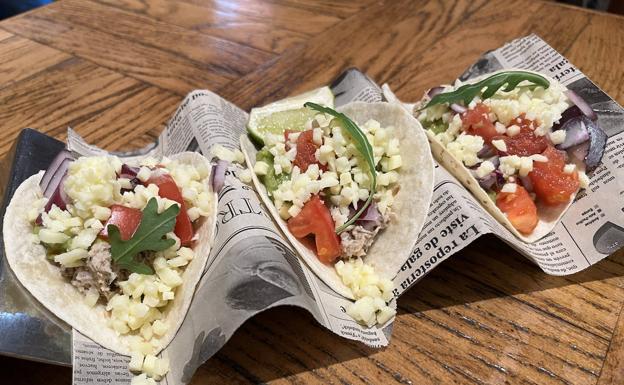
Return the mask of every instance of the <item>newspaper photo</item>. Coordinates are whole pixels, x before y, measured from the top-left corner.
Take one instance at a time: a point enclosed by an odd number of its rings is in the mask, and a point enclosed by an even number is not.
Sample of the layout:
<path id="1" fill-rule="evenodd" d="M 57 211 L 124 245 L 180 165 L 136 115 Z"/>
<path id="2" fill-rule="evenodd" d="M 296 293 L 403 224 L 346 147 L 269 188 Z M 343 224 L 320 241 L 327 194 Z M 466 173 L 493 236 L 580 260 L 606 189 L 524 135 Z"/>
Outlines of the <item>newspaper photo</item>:
<path id="1" fill-rule="evenodd" d="M 394 279 L 395 291 L 391 306 L 395 307 L 400 295 L 439 264 L 484 234 L 493 233 L 536 264 L 546 273 L 556 275 L 572 274 L 592 265 L 621 248 L 624 242 L 624 110 L 554 49 L 535 34 L 514 41 L 484 55 L 459 78 L 463 80 L 500 69 L 521 68 L 544 73 L 559 81 L 583 97 L 598 114 L 598 121 L 609 137 L 601 166 L 591 174 L 589 187 L 581 193 L 551 233 L 531 245 L 520 241 L 487 212 L 470 192 L 442 166 L 436 163 L 434 191 L 427 219 L 413 249 Z M 281 305 L 299 306 L 309 311 L 319 323 L 335 334 L 376 347 L 388 346 L 392 332 L 392 320 L 383 327 L 365 327 L 352 320 L 344 311 L 351 301 L 337 294 L 326 285 L 303 263 L 270 216 L 252 186 L 244 183 L 237 177 L 244 167 L 233 163 L 227 171 L 225 185 L 219 194 L 217 228 L 212 250 L 188 312 L 175 338 L 161 354 L 170 360 L 170 370 L 161 383 L 175 385 L 190 383 L 196 369 L 216 353 L 245 321 L 264 310 Z M 248 114 L 211 91 L 199 90 L 189 94 L 180 105 L 156 144 L 131 154 L 116 154 L 123 157 L 163 156 L 183 151 L 198 151 L 209 158 L 213 147 L 218 144 L 231 149 L 238 149 L 240 136 L 244 134 Z M 112 379 L 114 383 L 130 383 L 132 375 L 126 370 L 129 358 L 110 352 L 74 331 L 73 336 L 73 384 L 95 383 L 99 379 Z M 386 85 L 383 90 L 364 74 L 355 69 L 348 69 L 331 85 L 337 107 L 353 101 L 396 101 Z M 68 134 L 68 148 L 81 155 L 99 154 L 101 150 L 84 142 L 76 133 L 70 130 Z"/>

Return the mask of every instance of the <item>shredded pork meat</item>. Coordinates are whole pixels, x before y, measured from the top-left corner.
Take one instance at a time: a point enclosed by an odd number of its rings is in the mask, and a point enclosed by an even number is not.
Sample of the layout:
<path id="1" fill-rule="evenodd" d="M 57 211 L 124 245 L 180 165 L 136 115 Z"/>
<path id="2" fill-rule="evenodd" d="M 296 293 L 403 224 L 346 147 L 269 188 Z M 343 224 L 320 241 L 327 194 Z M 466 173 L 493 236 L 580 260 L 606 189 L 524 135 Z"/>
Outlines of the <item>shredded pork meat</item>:
<path id="1" fill-rule="evenodd" d="M 387 227 L 392 215 L 388 212 L 386 215 L 382 216 L 382 221 L 377 225 L 367 227 L 360 225 L 355 225 L 342 232 L 340 235 L 342 250 L 342 258 L 346 259 L 358 257 L 364 257 L 373 243 L 378 232 Z"/>
<path id="2" fill-rule="evenodd" d="M 75 286 L 79 291 L 84 293 L 92 287 L 98 290 L 100 295 L 108 300 L 116 293 L 118 289 L 114 282 L 118 277 L 120 273 L 118 269 L 116 269 L 112 263 L 112 257 L 110 251 L 110 245 L 104 242 L 100 242 L 93 245 L 89 251 L 85 265 L 70 269 L 63 273 L 67 275 L 71 274 L 71 284 Z"/>

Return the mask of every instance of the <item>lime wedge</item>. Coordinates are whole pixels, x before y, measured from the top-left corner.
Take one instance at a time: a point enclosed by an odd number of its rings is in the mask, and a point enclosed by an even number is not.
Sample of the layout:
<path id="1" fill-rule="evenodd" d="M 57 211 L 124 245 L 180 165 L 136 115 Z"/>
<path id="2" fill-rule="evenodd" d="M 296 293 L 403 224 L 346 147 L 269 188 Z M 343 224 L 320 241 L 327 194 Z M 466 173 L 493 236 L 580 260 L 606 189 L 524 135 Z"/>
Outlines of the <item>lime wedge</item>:
<path id="1" fill-rule="evenodd" d="M 332 108 L 334 107 L 334 97 L 329 87 L 323 87 L 300 95 L 281 100 L 259 108 L 253 108 L 250 113 L 247 129 L 252 139 L 259 143 L 263 143 L 263 139 L 266 133 L 280 134 L 287 130 L 302 131 L 306 122 L 314 117 L 318 113 L 310 109 L 303 107 L 304 103 L 311 102 Z"/>

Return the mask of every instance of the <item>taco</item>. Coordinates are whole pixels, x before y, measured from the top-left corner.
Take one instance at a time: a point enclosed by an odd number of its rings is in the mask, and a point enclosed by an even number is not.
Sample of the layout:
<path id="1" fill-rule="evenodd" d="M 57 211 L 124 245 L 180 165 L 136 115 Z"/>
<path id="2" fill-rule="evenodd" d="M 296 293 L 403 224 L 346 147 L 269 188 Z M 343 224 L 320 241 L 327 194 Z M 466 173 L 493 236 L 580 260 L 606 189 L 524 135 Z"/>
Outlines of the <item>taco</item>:
<path id="1" fill-rule="evenodd" d="M 308 119 L 303 124 L 286 126 L 280 133 L 273 130 L 262 135 L 263 146 L 258 152 L 246 136 L 241 137 L 241 145 L 249 167 L 254 170 L 253 181 L 262 199 L 282 230 L 311 270 L 336 292 L 357 302 L 347 312 L 358 321 L 370 326 L 376 323 L 383 324 L 393 312 L 383 305 L 393 297 L 391 282 L 410 253 L 427 215 L 433 188 L 433 162 L 425 135 L 421 135 L 419 123 L 397 104 L 356 102 L 343 106 L 336 111 L 329 107 L 311 103 L 294 107 L 308 109 Z"/>
<path id="2" fill-rule="evenodd" d="M 597 167 L 602 157 L 606 142 L 606 135 L 596 122 L 597 115 L 582 98 L 555 80 L 534 72 L 510 70 L 486 75 L 450 86 L 440 86 L 429 90 L 421 101 L 415 105 L 415 115 L 425 128 L 435 158 L 464 184 L 490 213 L 517 237 L 526 242 L 535 242 L 550 232 L 571 204 L 580 189 L 587 188 L 589 180 L 586 174 Z"/>
<path id="3" fill-rule="evenodd" d="M 115 156 L 82 157 L 76 158 L 68 151 L 62 151 L 48 169 L 30 177 L 18 187 L 6 210 L 3 229 L 7 261 L 21 283 L 40 303 L 72 327 L 99 344 L 117 353 L 131 356 L 130 369 L 157 380 L 167 372 L 167 361 L 155 357 L 173 338 L 182 322 L 208 257 L 216 216 L 216 198 L 209 184 L 211 164 L 197 153 L 182 153 L 159 161 L 147 159 L 136 165 L 124 164 Z"/>

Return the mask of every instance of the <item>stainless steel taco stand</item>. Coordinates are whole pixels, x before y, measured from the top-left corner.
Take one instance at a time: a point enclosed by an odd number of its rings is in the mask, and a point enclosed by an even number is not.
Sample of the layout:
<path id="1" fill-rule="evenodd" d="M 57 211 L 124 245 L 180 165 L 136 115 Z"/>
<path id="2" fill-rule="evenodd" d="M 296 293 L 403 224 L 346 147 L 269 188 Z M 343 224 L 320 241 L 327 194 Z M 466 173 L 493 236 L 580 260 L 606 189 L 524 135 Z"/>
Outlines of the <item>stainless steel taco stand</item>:
<path id="1" fill-rule="evenodd" d="M 0 237 L 0 296 L 0 354 L 25 359 L 63 365 L 71 366 L 71 328 L 38 303 L 21 285 L 10 269 L 5 257 L 3 237 Z M 12 149 L 3 160 L 0 169 L 0 191 L 3 197 L 0 218 L 4 218 L 5 209 L 15 190 L 21 182 L 42 169 L 46 169 L 58 152 L 64 148 L 64 143 L 29 128 L 22 130 Z"/>

